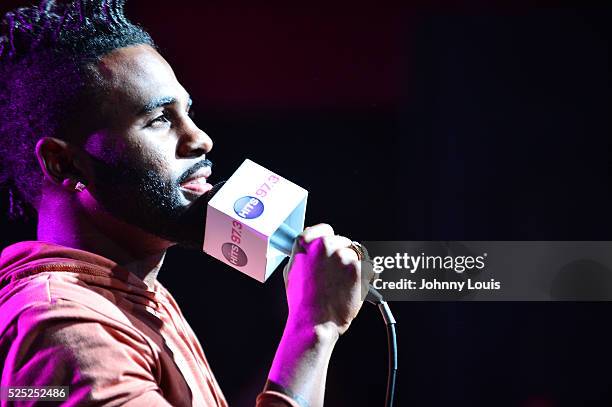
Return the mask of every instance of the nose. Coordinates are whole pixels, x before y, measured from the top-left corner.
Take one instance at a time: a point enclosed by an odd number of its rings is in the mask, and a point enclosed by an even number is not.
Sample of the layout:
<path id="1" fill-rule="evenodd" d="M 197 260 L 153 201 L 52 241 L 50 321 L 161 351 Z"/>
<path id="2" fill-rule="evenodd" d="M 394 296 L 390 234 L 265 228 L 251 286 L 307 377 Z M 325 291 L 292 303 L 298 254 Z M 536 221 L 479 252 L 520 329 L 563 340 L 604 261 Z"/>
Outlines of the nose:
<path id="1" fill-rule="evenodd" d="M 197 158 L 210 152 L 213 146 L 213 142 L 211 138 L 193 122 L 190 122 L 184 129 L 181 134 L 178 141 L 176 155 L 177 153 L 177 158 Z"/>

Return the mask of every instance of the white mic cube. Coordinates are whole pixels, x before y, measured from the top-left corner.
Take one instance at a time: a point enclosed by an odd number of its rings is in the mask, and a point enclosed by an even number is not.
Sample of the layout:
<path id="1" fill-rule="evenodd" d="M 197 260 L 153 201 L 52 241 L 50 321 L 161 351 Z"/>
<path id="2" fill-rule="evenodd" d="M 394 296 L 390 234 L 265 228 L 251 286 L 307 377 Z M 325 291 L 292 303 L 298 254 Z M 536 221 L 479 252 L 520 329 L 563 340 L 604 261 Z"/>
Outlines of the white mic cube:
<path id="1" fill-rule="evenodd" d="M 285 254 L 271 245 L 269 241 L 282 224 L 296 231 L 302 231 L 304 227 L 306 204 L 308 192 L 299 186 L 247 159 L 213 197 L 208 204 L 203 248 L 206 253 L 261 282 L 266 280 L 285 258 Z"/>

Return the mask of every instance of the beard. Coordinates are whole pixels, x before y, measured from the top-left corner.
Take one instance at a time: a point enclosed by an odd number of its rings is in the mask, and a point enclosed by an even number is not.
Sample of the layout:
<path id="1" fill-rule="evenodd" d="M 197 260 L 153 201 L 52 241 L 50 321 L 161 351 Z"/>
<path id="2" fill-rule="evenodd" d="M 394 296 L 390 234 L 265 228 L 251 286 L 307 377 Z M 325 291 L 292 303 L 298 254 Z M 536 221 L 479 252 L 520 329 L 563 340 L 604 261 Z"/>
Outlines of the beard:
<path id="1" fill-rule="evenodd" d="M 186 199 L 180 190 L 180 184 L 202 167 L 212 166 L 212 162 L 205 159 L 195 164 L 175 180 L 164 176 L 145 164 L 140 167 L 125 159 L 111 164 L 94 158 L 94 168 L 96 180 L 95 195 L 96 200 L 112 216 L 156 236 L 188 248 L 202 249 L 203 244 L 206 209 L 208 201 L 206 194 L 191 202 Z"/>

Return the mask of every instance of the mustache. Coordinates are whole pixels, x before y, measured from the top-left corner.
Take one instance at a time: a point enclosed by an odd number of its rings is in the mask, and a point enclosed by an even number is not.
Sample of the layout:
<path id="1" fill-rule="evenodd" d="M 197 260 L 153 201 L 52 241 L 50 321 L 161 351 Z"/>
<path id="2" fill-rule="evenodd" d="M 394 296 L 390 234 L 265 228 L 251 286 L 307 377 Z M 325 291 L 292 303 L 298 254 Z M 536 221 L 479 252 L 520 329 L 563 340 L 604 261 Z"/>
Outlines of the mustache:
<path id="1" fill-rule="evenodd" d="M 195 164 L 187 170 L 178 178 L 177 183 L 178 184 L 180 184 L 184 182 L 190 177 L 202 168 L 207 167 L 208 167 L 212 169 L 213 164 L 210 160 L 206 159 L 205 159 Z"/>

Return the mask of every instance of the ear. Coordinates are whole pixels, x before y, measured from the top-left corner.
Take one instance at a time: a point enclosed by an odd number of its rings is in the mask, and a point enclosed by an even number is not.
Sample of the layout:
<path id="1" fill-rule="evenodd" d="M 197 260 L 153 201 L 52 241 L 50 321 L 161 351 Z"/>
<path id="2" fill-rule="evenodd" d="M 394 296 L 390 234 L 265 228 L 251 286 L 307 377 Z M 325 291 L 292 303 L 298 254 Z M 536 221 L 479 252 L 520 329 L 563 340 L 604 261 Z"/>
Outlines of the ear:
<path id="1" fill-rule="evenodd" d="M 45 137 L 40 139 L 37 143 L 35 152 L 41 169 L 46 179 L 56 184 L 59 184 L 73 190 L 78 182 L 86 184 L 87 180 L 84 173 L 79 167 L 76 153 L 70 144 L 63 140 L 52 137 Z"/>

